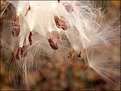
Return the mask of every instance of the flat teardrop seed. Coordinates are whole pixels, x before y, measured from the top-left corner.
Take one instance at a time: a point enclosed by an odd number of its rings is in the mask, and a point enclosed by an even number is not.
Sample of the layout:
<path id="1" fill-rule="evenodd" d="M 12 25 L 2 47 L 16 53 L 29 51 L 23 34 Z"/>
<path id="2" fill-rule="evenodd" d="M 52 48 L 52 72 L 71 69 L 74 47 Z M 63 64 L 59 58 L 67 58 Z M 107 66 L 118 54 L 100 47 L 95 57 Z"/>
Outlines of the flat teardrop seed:
<path id="1" fill-rule="evenodd" d="M 50 46 L 52 49 L 57 50 L 58 48 L 58 46 L 56 42 L 54 42 L 51 38 L 49 39 L 48 39 Z"/>

